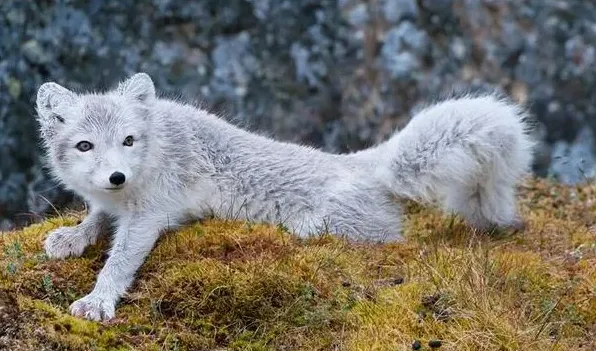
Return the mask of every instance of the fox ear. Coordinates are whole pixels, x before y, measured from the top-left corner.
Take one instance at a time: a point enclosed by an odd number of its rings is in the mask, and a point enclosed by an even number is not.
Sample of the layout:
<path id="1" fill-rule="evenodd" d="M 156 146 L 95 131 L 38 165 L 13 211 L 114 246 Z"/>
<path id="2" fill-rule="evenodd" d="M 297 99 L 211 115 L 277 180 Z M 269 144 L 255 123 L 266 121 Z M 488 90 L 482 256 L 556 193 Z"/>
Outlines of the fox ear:
<path id="1" fill-rule="evenodd" d="M 123 82 L 119 84 L 117 90 L 121 95 L 130 97 L 140 102 L 145 102 L 150 100 L 155 97 L 155 89 L 154 84 L 152 80 L 148 74 L 144 73 L 138 73 L 133 75 Z"/>
<path id="2" fill-rule="evenodd" d="M 73 105 L 76 98 L 76 94 L 56 83 L 52 82 L 48 82 L 41 85 L 37 92 L 36 105 L 36 109 L 38 113 L 38 120 L 40 123 L 43 136 L 52 135 L 58 125 L 66 123 L 65 118 L 62 113 L 64 108 Z"/>

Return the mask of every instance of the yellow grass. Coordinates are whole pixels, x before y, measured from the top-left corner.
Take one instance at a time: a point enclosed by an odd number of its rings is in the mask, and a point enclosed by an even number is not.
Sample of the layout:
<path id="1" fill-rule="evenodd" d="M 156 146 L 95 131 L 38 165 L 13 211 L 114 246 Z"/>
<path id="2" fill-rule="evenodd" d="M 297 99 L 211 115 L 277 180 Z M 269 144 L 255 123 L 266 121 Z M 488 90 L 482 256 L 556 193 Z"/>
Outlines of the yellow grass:
<path id="1" fill-rule="evenodd" d="M 62 225 L 74 225 L 82 214 L 52 219 L 16 232 L 0 234 L 0 349 L 19 350 L 132 350 L 410 350 L 417 339 L 426 351 L 430 340 L 441 341 L 441 350 L 596 350 L 596 232 L 592 227 L 596 212 L 596 187 L 589 185 L 568 187 L 541 180 L 529 180 L 521 189 L 520 199 L 527 228 L 522 232 L 475 233 L 459 220 L 432 209 L 408 203 L 405 224 L 406 242 L 381 245 L 354 243 L 329 235 L 302 240 L 274 226 L 212 220 L 164 236 L 140 271 L 133 287 L 117 308 L 116 319 L 105 325 L 70 317 L 66 306 L 90 291 L 104 259 L 108 240 L 88 249 L 83 257 L 57 261 L 46 259 L 41 246 L 48 231 Z"/>

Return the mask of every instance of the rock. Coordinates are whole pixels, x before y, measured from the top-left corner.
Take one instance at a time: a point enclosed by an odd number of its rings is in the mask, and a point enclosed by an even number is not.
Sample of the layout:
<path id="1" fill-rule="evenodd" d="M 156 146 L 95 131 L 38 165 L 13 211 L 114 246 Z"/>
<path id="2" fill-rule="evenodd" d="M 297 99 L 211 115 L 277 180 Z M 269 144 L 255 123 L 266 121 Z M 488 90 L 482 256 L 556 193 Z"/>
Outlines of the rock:
<path id="1" fill-rule="evenodd" d="M 350 12 L 348 16 L 348 20 L 351 25 L 356 26 L 361 26 L 365 25 L 368 21 L 369 19 L 368 12 L 368 8 L 366 3 L 361 3 L 357 5 L 350 11 Z"/>
<path id="2" fill-rule="evenodd" d="M 257 68 L 257 61 L 250 53 L 250 37 L 247 32 L 243 32 L 231 37 L 220 37 L 216 38 L 216 45 L 212 53 L 212 61 L 215 65 L 213 73 L 214 79 L 212 80 L 215 92 L 219 92 L 225 96 L 233 96 L 244 97 L 252 78 L 251 75 Z"/>
<path id="3" fill-rule="evenodd" d="M 428 344 L 429 344 L 429 348 L 430 347 L 433 349 L 440 348 L 442 346 L 442 342 L 439 340 L 430 340 Z"/>
<path id="4" fill-rule="evenodd" d="M 453 5 L 454 1 L 452 0 L 422 0 L 421 2 L 423 7 L 428 10 L 434 12 L 439 13 L 443 13 L 450 10 L 450 9 Z"/>
<path id="5" fill-rule="evenodd" d="M 565 56 L 570 63 L 569 70 L 572 75 L 581 75 L 585 73 L 585 71 L 594 65 L 595 57 L 595 49 L 593 45 L 587 45 L 584 41 L 583 37 L 579 36 L 575 36 L 565 42 Z"/>
<path id="6" fill-rule="evenodd" d="M 18 99 L 20 96 L 22 89 L 22 85 L 20 81 L 14 78 L 10 77 L 8 80 L 8 92 L 13 99 Z"/>
<path id="7" fill-rule="evenodd" d="M 563 141 L 558 141 L 553 145 L 552 158 L 549 175 L 562 182 L 568 184 L 573 184 L 585 181 L 596 176 L 596 159 L 594 155 L 596 151 L 596 147 L 593 130 L 585 126 L 579 133 L 574 141 L 570 143 Z"/>
<path id="8" fill-rule="evenodd" d="M 34 40 L 29 40 L 22 45 L 22 51 L 24 56 L 32 63 L 37 64 L 41 64 L 48 63 L 51 58 L 48 53 L 44 50 L 38 41 Z"/>
<path id="9" fill-rule="evenodd" d="M 0 212 L 5 213 L 17 214 L 17 213 L 26 211 L 23 200 L 26 199 L 26 190 L 27 182 L 24 174 L 18 173 L 10 173 L 5 176 L 3 174 L 0 178 Z"/>
<path id="10" fill-rule="evenodd" d="M 403 20 L 408 20 L 415 21 L 418 15 L 418 6 L 415 0 L 381 0 L 382 11 L 383 15 L 387 22 L 392 24 L 396 24 Z"/>
<path id="11" fill-rule="evenodd" d="M 422 59 L 429 49 L 429 41 L 428 37 L 424 31 L 418 29 L 415 25 L 410 22 L 402 22 L 401 24 L 388 31 L 381 52 L 381 57 L 383 58 L 384 66 L 391 74 L 394 79 L 411 79 L 421 66 Z"/>
<path id="12" fill-rule="evenodd" d="M 42 195 L 53 204 L 65 204 L 73 198 L 42 172 L 33 104 L 37 88 L 45 81 L 54 80 L 75 89 L 103 89 L 140 70 L 151 74 L 160 92 L 200 101 L 237 123 L 284 140 L 304 143 L 335 152 L 354 151 L 382 141 L 408 121 L 414 108 L 451 91 L 501 91 L 518 96 L 513 90 L 523 85 L 523 97 L 544 131 L 534 170 L 539 175 L 555 174 L 567 183 L 584 178 L 574 170 L 567 170 L 558 159 L 566 156 L 575 164 L 581 158 L 591 163 L 595 153 L 590 135 L 596 128 L 596 108 L 591 99 L 596 86 L 596 30 L 592 20 L 596 15 L 596 4 L 587 1 L 567 2 L 562 1 L 380 0 L 373 2 L 358 0 L 242 0 L 189 2 L 181 0 L 154 0 L 143 2 L 128 0 L 91 1 L 84 3 L 0 0 L 0 177 L 0 221 L 22 217 L 19 213 L 41 213 L 52 209 L 43 205 Z"/>

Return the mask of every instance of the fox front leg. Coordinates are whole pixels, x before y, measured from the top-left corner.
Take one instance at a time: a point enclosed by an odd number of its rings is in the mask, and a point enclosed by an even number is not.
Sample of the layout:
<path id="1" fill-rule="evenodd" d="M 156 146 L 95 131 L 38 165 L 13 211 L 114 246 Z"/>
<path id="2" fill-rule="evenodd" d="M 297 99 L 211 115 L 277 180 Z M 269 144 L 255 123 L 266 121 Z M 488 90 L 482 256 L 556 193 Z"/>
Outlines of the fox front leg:
<path id="1" fill-rule="evenodd" d="M 69 309 L 72 315 L 95 321 L 105 321 L 111 319 L 115 316 L 115 308 L 116 304 L 133 282 L 136 273 L 154 246 L 161 231 L 167 227 L 167 219 L 150 216 L 141 216 L 134 214 L 121 219 L 118 224 L 112 248 L 104 266 L 98 276 L 94 289 L 86 296 L 72 303 Z"/>
<path id="2" fill-rule="evenodd" d="M 48 257 L 55 259 L 63 259 L 70 256 L 75 257 L 81 256 L 86 247 L 95 243 L 100 234 L 107 229 L 109 220 L 107 215 L 100 209 L 92 206 L 89 214 L 85 217 L 81 223 L 73 227 L 60 227 L 50 232 L 44 243 L 44 248 Z"/>

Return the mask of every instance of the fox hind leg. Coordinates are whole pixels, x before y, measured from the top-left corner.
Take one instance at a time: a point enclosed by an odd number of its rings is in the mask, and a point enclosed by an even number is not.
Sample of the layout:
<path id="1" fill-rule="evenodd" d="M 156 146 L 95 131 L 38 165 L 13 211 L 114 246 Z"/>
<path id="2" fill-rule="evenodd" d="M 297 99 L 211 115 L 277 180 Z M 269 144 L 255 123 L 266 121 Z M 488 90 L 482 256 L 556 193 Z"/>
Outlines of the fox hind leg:
<path id="1" fill-rule="evenodd" d="M 493 181 L 483 184 L 477 184 L 472 187 L 467 187 L 450 189 L 446 195 L 445 204 L 446 210 L 456 213 L 465 219 L 468 224 L 479 230 L 489 230 L 493 228 L 500 228 L 523 229 L 525 225 L 517 212 L 515 197 L 515 185 L 504 181 Z"/>

